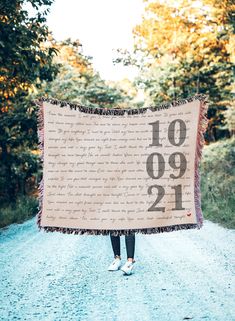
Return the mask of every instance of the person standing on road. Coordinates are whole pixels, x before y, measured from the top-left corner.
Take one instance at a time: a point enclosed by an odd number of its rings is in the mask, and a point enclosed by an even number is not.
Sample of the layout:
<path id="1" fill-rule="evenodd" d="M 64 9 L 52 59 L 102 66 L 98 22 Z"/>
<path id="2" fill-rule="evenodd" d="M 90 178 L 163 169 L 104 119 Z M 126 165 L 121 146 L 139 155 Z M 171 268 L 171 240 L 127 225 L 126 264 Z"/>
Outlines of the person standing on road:
<path id="1" fill-rule="evenodd" d="M 113 251 L 114 255 L 114 259 L 113 261 L 108 268 L 109 271 L 116 271 L 120 269 L 124 272 L 124 275 L 129 275 L 133 273 L 133 269 L 135 261 L 134 257 L 135 245 L 135 234 L 125 235 L 125 243 L 126 247 L 127 259 L 126 263 L 121 267 L 120 245 L 120 236 L 115 236 L 110 234 L 110 237 Z"/>

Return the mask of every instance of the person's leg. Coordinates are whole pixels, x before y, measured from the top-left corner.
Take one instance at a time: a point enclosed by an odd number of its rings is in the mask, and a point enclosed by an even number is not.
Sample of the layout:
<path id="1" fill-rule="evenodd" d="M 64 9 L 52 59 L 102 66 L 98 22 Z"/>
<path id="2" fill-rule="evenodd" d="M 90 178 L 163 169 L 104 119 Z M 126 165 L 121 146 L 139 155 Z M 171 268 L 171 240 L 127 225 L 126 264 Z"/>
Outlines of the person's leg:
<path id="1" fill-rule="evenodd" d="M 110 234 L 110 237 L 113 250 L 114 256 L 116 259 L 117 255 L 120 259 L 120 236 L 115 236 Z"/>
<path id="2" fill-rule="evenodd" d="M 130 234 L 132 235 L 125 235 L 125 240 L 127 256 L 127 260 L 133 262 L 131 261 L 135 261 L 134 259 L 135 243 L 135 234 Z"/>

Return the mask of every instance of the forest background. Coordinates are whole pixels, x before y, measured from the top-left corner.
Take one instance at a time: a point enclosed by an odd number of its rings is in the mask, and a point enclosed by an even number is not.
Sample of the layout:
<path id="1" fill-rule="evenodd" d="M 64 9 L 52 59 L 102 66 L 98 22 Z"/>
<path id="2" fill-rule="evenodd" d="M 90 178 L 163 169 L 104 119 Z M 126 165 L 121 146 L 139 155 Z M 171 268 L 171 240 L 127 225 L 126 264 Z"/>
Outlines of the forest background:
<path id="1" fill-rule="evenodd" d="M 134 46 L 131 52 L 122 47 L 118 49 L 113 63 L 126 66 L 137 66 L 138 74 L 133 81 L 127 78 L 117 81 L 108 81 L 103 79 L 93 66 L 92 57 L 83 54 L 83 46 L 79 39 L 75 41 L 68 39 L 61 41 L 54 39 L 47 25 L 47 17 L 53 0 L 0 0 L 0 227 L 5 227 L 13 223 L 21 223 L 38 213 L 38 185 L 42 177 L 42 166 L 39 156 L 37 128 L 36 106 L 31 102 L 41 96 L 50 97 L 91 106 L 100 106 L 109 108 L 144 107 L 191 96 L 197 93 L 207 94 L 209 98 L 208 119 L 208 127 L 204 135 L 205 143 L 200 167 L 202 208 L 205 218 L 229 228 L 235 228 L 235 163 L 235 87 L 234 83 L 235 43 L 235 6 L 232 0 L 212 0 L 190 1 L 186 0 L 146 1 L 141 23 L 133 27 Z M 26 3 L 31 5 L 36 13 L 31 17 L 28 11 L 23 8 Z"/>

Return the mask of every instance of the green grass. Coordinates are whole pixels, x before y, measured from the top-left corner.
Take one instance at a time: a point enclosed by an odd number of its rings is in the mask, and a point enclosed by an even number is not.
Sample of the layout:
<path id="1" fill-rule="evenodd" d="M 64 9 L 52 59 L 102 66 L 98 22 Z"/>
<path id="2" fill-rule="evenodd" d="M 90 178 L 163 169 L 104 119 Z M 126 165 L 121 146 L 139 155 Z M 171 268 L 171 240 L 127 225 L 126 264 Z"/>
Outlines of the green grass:
<path id="1" fill-rule="evenodd" d="M 1 208 L 0 211 L 0 228 L 7 226 L 13 223 L 22 223 L 28 219 L 29 219 L 37 214 L 38 201 L 35 197 L 31 196 L 21 196 L 19 197 L 18 197 L 15 203 Z"/>
<path id="2" fill-rule="evenodd" d="M 200 166 L 199 165 L 201 176 L 201 195 L 202 209 L 204 216 L 204 218 L 220 224 L 225 227 L 230 228 L 235 228 L 235 137 L 219 141 L 206 146 L 204 146 Z"/>

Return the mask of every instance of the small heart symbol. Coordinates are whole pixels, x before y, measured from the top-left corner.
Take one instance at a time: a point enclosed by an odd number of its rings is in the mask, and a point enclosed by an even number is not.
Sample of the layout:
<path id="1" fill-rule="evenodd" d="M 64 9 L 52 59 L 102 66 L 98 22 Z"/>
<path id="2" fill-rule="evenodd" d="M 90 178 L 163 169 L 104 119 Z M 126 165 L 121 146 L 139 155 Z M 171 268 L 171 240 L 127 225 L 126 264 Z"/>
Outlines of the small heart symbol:
<path id="1" fill-rule="evenodd" d="M 191 212 L 190 212 L 186 214 L 188 215 L 186 216 L 191 216 Z"/>

